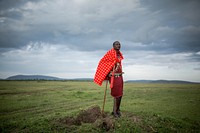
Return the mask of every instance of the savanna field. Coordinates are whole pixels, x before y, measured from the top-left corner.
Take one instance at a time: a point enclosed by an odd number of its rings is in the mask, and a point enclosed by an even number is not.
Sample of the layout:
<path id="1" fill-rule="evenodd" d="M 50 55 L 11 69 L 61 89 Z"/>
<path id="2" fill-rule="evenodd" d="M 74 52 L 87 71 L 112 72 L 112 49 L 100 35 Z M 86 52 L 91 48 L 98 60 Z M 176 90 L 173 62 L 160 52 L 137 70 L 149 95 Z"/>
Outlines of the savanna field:
<path id="1" fill-rule="evenodd" d="M 113 105 L 113 99 L 110 95 L 110 89 L 107 90 L 107 97 L 105 107 L 105 112 L 108 119 L 107 123 L 101 123 L 100 118 L 93 122 L 88 123 L 82 121 L 78 124 L 74 122 L 69 123 L 69 118 L 73 118 L 73 121 L 83 111 L 93 107 L 98 107 L 102 108 L 105 87 L 105 83 L 100 87 L 90 81 L 78 82 L 80 81 L 0 81 L 0 102 L 1 106 L 0 111 L 0 133 L 6 133 L 10 132 L 15 133 L 23 133 L 32 132 L 36 133 L 43 132 L 43 133 L 50 132 L 75 132 L 73 133 L 82 132 L 80 133 L 87 132 L 106 132 L 125 133 L 134 132 L 138 133 L 149 132 L 178 132 L 185 133 L 200 132 L 200 84 L 150 84 L 128 83 L 124 83 L 124 94 L 121 105 L 122 117 L 118 119 L 112 118 L 111 114 Z"/>

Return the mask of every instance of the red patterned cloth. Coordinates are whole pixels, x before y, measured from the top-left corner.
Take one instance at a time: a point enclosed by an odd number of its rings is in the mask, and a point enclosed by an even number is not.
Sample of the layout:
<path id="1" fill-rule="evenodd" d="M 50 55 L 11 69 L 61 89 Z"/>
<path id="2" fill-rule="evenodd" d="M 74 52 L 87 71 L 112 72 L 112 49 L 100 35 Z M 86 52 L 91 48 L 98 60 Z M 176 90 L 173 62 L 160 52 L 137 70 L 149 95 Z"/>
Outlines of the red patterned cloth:
<path id="1" fill-rule="evenodd" d="M 120 56 L 120 58 L 117 58 L 117 54 L 115 50 L 114 49 L 113 47 L 112 49 L 107 52 L 99 62 L 94 78 L 94 82 L 99 85 L 101 86 L 103 81 L 107 79 L 106 78 L 108 74 L 113 68 L 116 62 L 119 62 L 121 66 L 121 61 L 123 58 L 123 56 L 121 52 L 119 50 Z"/>

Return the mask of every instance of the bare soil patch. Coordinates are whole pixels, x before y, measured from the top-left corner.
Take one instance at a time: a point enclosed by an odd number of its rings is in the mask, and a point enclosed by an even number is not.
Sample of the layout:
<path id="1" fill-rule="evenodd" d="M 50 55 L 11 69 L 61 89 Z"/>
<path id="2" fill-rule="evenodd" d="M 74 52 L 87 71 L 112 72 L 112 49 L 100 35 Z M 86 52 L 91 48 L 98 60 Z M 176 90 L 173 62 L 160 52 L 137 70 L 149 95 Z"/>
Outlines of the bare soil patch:
<path id="1" fill-rule="evenodd" d="M 67 126 L 80 126 L 84 123 L 90 123 L 97 128 L 99 128 L 108 131 L 112 129 L 114 129 L 116 120 L 121 118 L 114 118 L 111 114 L 107 113 L 102 114 L 101 110 L 99 106 L 94 106 L 84 110 L 80 111 L 78 115 L 74 117 L 70 116 L 59 120 L 61 123 Z M 132 122 L 136 123 L 141 122 L 141 118 L 138 117 L 128 113 L 124 113 L 124 116 L 128 116 Z"/>
<path id="2" fill-rule="evenodd" d="M 101 128 L 106 130 L 107 131 L 113 128 L 114 128 L 114 122 L 112 117 L 107 115 L 106 113 L 102 114 L 101 111 L 100 107 L 98 106 L 94 106 L 92 107 L 91 107 L 85 110 L 81 110 L 77 116 L 75 117 L 69 116 L 71 117 L 65 117 L 64 119 L 60 119 L 60 123 L 61 121 L 62 123 L 67 125 L 70 126 L 74 125 L 79 126 L 83 123 L 90 123 L 94 124 L 95 127 Z"/>

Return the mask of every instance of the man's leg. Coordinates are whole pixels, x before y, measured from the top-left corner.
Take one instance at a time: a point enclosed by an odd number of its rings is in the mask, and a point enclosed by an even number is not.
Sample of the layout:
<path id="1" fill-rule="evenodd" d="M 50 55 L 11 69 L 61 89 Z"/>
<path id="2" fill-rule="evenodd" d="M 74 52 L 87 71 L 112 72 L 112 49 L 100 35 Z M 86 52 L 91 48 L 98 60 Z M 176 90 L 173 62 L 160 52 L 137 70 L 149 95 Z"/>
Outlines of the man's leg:
<path id="1" fill-rule="evenodd" d="M 114 98 L 113 106 L 113 110 L 112 114 L 114 117 L 118 117 L 117 112 L 117 98 Z"/>
<path id="2" fill-rule="evenodd" d="M 116 104 L 117 102 L 117 107 L 116 112 L 119 117 L 121 116 L 120 107 L 122 96 L 120 97 L 118 97 L 116 101 L 117 101 Z"/>

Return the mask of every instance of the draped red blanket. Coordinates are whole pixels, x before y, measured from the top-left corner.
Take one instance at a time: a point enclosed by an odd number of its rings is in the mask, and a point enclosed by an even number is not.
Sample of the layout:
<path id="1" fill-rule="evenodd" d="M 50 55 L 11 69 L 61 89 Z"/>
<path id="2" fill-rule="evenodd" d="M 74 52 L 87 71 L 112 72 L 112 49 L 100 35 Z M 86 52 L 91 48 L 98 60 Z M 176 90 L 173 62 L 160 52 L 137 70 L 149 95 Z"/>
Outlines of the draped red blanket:
<path id="1" fill-rule="evenodd" d="M 106 77 L 108 74 L 112 69 L 116 62 L 119 62 L 121 65 L 121 61 L 123 58 L 123 56 L 121 52 L 120 53 L 120 57 L 118 60 L 116 52 L 113 47 L 112 49 L 107 52 L 99 62 L 94 78 L 94 82 L 97 84 L 101 86 L 103 81 L 107 78 Z"/>

